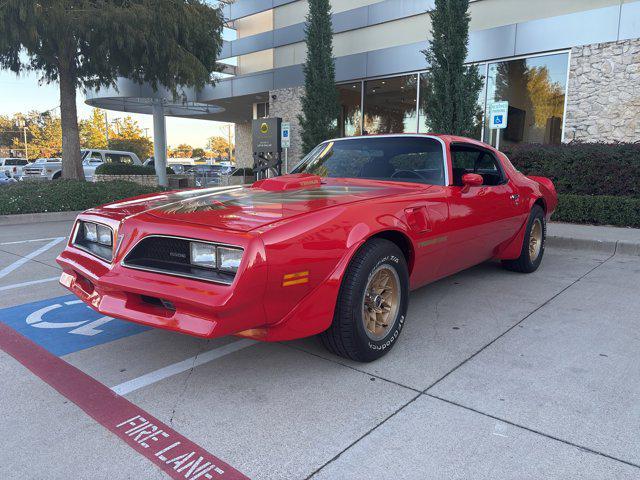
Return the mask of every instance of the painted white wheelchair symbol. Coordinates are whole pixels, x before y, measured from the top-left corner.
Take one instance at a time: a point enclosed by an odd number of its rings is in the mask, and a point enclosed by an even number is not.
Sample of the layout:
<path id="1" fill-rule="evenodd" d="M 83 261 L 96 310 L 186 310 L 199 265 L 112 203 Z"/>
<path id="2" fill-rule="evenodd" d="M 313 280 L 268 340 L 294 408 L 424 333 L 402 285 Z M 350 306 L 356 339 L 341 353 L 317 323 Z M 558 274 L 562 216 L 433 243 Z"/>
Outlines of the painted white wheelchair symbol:
<path id="1" fill-rule="evenodd" d="M 26 319 L 26 323 L 36 328 L 52 329 L 75 328 L 68 333 L 88 336 L 92 336 L 104 332 L 99 327 L 115 319 L 111 317 L 104 316 L 93 321 L 87 320 L 71 322 L 49 322 L 43 320 L 43 316 L 47 313 L 64 306 L 61 304 L 54 304 L 42 308 L 30 314 Z M 81 299 L 72 301 L 64 302 L 64 305 L 73 305 L 82 303 Z"/>

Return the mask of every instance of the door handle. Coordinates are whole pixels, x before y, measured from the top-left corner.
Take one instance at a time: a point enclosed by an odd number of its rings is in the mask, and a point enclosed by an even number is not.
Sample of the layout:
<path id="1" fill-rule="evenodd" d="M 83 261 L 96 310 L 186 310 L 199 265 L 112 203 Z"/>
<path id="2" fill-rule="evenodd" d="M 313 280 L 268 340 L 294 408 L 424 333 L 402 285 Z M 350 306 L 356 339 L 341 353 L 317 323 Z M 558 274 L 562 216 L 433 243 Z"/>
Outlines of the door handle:
<path id="1" fill-rule="evenodd" d="M 517 201 L 518 199 L 519 201 L 519 194 L 513 194 L 510 196 L 511 200 Z"/>

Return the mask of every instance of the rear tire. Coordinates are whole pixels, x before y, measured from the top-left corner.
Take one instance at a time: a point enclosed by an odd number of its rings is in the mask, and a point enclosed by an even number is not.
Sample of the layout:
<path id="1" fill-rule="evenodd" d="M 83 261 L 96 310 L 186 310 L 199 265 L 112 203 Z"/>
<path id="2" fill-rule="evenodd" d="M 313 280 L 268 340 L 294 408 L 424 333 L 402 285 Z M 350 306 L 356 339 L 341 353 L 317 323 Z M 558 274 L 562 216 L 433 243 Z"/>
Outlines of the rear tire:
<path id="1" fill-rule="evenodd" d="M 409 280 L 407 264 L 402 252 L 395 244 L 387 240 L 375 238 L 365 243 L 357 252 L 345 272 L 337 301 L 333 321 L 329 329 L 318 336 L 326 349 L 339 356 L 361 362 L 370 362 L 383 356 L 394 346 L 404 325 L 408 306 Z"/>
<path id="2" fill-rule="evenodd" d="M 529 218 L 520 256 L 514 260 L 502 260 L 503 265 L 506 269 L 523 273 L 531 273 L 537 270 L 542 260 L 544 254 L 546 235 L 546 221 L 543 209 L 538 205 L 534 205 L 531 211 Z"/>

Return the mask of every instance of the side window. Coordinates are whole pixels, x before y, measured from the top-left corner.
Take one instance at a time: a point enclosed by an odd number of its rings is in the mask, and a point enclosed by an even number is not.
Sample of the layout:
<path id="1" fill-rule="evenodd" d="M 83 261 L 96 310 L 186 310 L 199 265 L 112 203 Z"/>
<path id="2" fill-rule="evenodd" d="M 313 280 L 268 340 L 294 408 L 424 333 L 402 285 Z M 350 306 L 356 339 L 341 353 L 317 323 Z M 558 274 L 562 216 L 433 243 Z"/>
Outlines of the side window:
<path id="1" fill-rule="evenodd" d="M 482 185 L 491 186 L 495 186 L 504 183 L 504 175 L 500 166 L 493 154 L 488 151 L 469 145 L 452 145 L 451 147 L 453 178 L 453 184 L 457 186 L 462 186 L 462 176 L 467 173 L 475 173 L 481 175 L 484 181 Z"/>
<path id="2" fill-rule="evenodd" d="M 95 164 L 102 163 L 102 156 L 100 152 L 91 152 L 91 154 L 88 159 L 90 164 Z"/>
<path id="3" fill-rule="evenodd" d="M 105 153 L 106 158 L 106 162 L 111 163 L 118 163 L 133 164 L 133 160 L 131 156 L 127 155 L 112 153 L 107 153 L 106 155 Z"/>

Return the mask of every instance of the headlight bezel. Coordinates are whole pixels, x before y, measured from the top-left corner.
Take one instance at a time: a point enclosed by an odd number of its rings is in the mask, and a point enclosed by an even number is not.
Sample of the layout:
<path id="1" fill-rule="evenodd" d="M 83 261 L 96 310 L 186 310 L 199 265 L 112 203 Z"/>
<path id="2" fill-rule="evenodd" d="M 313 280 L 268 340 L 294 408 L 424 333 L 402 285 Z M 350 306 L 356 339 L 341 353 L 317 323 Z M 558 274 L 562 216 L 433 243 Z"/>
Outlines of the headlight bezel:
<path id="1" fill-rule="evenodd" d="M 114 256 L 113 239 L 114 241 L 114 231 L 111 226 L 101 223 L 89 220 L 78 220 L 72 243 L 73 246 L 90 254 L 108 263 L 112 263 Z M 95 232 L 95 238 L 87 238 L 87 231 L 91 232 L 92 228 Z M 108 234 L 109 242 L 105 241 L 104 235 Z M 100 240 L 100 231 L 103 235 L 102 242 Z"/>

